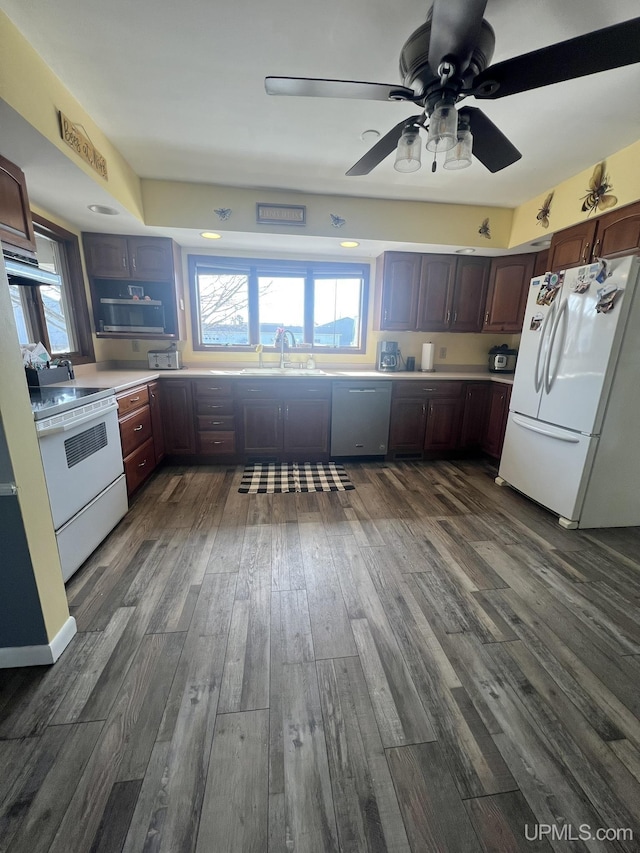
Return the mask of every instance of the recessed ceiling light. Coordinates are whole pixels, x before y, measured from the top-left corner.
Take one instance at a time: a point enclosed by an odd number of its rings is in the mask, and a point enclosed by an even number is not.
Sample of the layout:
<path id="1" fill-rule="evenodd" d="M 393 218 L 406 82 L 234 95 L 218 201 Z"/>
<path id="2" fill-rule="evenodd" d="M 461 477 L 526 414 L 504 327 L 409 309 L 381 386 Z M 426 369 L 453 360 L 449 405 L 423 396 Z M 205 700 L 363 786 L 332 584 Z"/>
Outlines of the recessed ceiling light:
<path id="1" fill-rule="evenodd" d="M 353 241 L 342 241 L 340 244 L 341 247 L 346 248 L 355 248 L 359 246 L 359 242 Z"/>
<path id="2" fill-rule="evenodd" d="M 216 232 L 212 232 L 206 231 L 201 233 L 202 238 L 210 239 L 214 240 L 221 239 L 222 235 Z"/>
<path id="3" fill-rule="evenodd" d="M 552 240 L 548 239 L 544 239 L 542 240 L 536 241 L 531 243 L 532 248 L 533 247 L 546 247 L 550 246 Z"/>
<path id="4" fill-rule="evenodd" d="M 457 252 L 455 253 L 462 254 L 471 254 L 475 253 L 475 249 L 473 248 L 463 248 L 455 251 Z"/>
<path id="5" fill-rule="evenodd" d="M 380 132 L 374 129 L 367 129 L 361 133 L 360 137 L 362 141 L 368 143 L 372 143 L 380 137 Z"/>
<path id="6" fill-rule="evenodd" d="M 88 205 L 88 209 L 96 213 L 104 215 L 118 215 L 119 211 L 111 207 L 103 205 L 97 204 Z"/>

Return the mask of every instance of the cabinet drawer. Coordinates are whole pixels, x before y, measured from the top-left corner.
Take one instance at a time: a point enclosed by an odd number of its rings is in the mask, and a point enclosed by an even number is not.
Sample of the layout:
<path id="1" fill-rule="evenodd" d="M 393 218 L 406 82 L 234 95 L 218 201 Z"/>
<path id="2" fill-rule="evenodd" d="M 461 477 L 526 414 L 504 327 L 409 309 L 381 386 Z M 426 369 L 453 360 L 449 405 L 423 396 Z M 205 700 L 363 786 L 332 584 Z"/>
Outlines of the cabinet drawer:
<path id="1" fill-rule="evenodd" d="M 405 380 L 393 381 L 393 397 L 421 397 L 425 396 L 436 397 L 458 397 L 462 395 L 463 383 L 459 381 L 436 380 L 426 378 L 422 380 Z"/>
<path id="2" fill-rule="evenodd" d="M 220 431 L 233 431 L 235 427 L 235 419 L 233 415 L 214 415 L 199 415 L 197 419 L 197 427 L 199 432 Z"/>
<path id="3" fill-rule="evenodd" d="M 284 381 L 281 385 L 281 390 L 282 398 L 286 400 L 297 399 L 331 399 L 332 381 L 322 380 L 293 379 Z"/>
<path id="4" fill-rule="evenodd" d="M 153 439 L 151 438 L 124 459 L 124 465 L 127 487 L 127 493 L 130 495 L 148 478 L 154 469 L 155 465 L 155 452 Z"/>
<path id="5" fill-rule="evenodd" d="M 217 379 L 195 379 L 193 382 L 196 398 L 207 397 L 231 397 L 233 393 L 233 379 Z"/>
<path id="6" fill-rule="evenodd" d="M 145 406 L 143 409 L 133 412 L 125 417 L 120 419 L 120 432 L 123 457 L 127 457 L 130 453 L 145 442 L 152 437 L 151 420 L 151 416 L 149 406 Z"/>
<path id="7" fill-rule="evenodd" d="M 124 415 L 130 411 L 148 404 L 149 400 L 148 391 L 148 387 L 145 385 L 127 391 L 117 396 L 119 416 Z"/>
<path id="8" fill-rule="evenodd" d="M 195 403 L 196 407 L 196 413 L 198 416 L 205 415 L 234 415 L 234 406 L 233 399 L 227 398 L 210 398 L 197 398 Z"/>
<path id="9" fill-rule="evenodd" d="M 208 432 L 198 432 L 198 453 L 204 455 L 214 455 L 235 454 L 235 433 L 232 431 Z"/>

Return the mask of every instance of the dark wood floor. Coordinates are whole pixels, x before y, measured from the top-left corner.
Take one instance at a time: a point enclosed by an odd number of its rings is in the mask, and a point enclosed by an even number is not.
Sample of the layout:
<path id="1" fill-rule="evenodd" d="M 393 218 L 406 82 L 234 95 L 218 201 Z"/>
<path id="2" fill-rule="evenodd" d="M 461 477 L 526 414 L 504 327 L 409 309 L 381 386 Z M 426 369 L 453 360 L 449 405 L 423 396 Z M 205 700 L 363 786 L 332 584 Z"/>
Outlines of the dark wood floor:
<path id="1" fill-rule="evenodd" d="M 320 853 L 370 851 L 461 853 L 480 851 L 639 851 L 640 839 L 640 530 L 563 531 L 553 517 L 507 489 L 499 489 L 484 463 L 348 463 L 355 490 L 330 494 L 240 495 L 240 468 L 170 468 L 159 472 L 139 495 L 127 517 L 67 587 L 79 633 L 55 667 L 0 671 L 0 850 L 12 853 L 90 853 L 156 851 L 167 853 Z M 618 836 L 617 841 L 584 838 L 606 828 Z"/>

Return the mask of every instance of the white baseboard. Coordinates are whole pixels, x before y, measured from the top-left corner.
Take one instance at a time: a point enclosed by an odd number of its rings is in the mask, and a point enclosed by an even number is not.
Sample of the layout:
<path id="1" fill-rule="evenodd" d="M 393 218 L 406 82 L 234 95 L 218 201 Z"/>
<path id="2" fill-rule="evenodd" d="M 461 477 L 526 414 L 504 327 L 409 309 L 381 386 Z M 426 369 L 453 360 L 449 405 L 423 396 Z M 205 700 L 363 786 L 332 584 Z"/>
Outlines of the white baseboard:
<path id="1" fill-rule="evenodd" d="M 0 648 L 0 669 L 41 665 L 51 665 L 59 658 L 77 631 L 76 620 L 70 616 L 51 642 L 47 645 L 12 647 Z"/>

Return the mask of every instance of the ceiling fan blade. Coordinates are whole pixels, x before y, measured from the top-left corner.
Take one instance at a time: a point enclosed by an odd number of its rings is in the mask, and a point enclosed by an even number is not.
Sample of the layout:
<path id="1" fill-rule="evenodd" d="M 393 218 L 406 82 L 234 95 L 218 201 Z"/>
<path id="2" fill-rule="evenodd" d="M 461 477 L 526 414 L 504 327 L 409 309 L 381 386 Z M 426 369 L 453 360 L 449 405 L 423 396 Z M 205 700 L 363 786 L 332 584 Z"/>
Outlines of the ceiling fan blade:
<path id="1" fill-rule="evenodd" d="M 449 58 L 455 62 L 457 74 L 462 75 L 466 69 L 480 36 L 480 31 L 487 0 L 434 0 L 432 11 L 432 20 L 428 54 L 429 66 L 434 76 L 439 77 L 438 68 L 444 59 Z"/>
<path id="2" fill-rule="evenodd" d="M 525 91 L 640 62 L 640 17 L 509 59 L 489 67 L 475 78 L 473 95 L 477 98 L 496 99 Z"/>
<path id="3" fill-rule="evenodd" d="M 335 98 L 345 98 L 390 101 L 411 101 L 416 97 L 413 90 L 398 84 L 388 84 L 367 82 L 309 78 L 274 77 L 265 77 L 265 88 L 267 93 L 271 95 Z"/>
<path id="4" fill-rule="evenodd" d="M 416 123 L 422 117 L 418 116 L 414 116 L 404 120 L 399 123 L 380 139 L 359 161 L 346 172 L 346 176 L 360 176 L 368 174 L 391 153 L 396 149 L 397 145 L 405 126 Z"/>
<path id="5" fill-rule="evenodd" d="M 469 119 L 471 132 L 473 136 L 473 146 L 472 153 L 487 169 L 493 173 L 497 172 L 511 165 L 521 158 L 521 154 L 502 132 L 480 109 L 473 107 L 462 107 L 459 112 L 461 116 L 465 116 Z"/>

